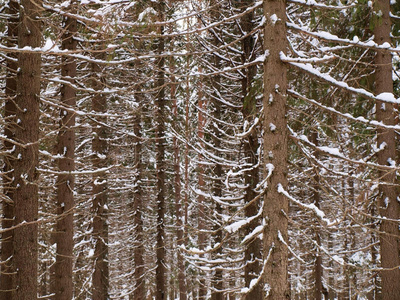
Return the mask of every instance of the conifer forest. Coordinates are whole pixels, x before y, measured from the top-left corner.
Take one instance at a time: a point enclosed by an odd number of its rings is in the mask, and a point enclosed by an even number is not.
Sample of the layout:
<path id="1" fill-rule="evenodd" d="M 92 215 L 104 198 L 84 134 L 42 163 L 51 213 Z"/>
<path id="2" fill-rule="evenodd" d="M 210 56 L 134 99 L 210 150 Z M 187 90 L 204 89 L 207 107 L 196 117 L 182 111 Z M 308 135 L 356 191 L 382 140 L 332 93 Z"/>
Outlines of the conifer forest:
<path id="1" fill-rule="evenodd" d="M 400 0 L 0 0 L 0 271 L 0 300 L 86 300 L 235 300 L 400 300 Z"/>

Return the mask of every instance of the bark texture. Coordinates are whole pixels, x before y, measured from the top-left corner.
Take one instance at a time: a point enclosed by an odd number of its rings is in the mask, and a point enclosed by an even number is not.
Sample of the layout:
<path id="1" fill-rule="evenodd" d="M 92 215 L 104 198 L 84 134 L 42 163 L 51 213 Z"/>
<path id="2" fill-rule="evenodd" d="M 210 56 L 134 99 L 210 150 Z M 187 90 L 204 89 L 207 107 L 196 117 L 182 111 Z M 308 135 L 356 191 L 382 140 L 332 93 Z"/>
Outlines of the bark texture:
<path id="1" fill-rule="evenodd" d="M 252 131 L 245 137 L 244 144 L 244 152 L 248 169 L 245 173 L 245 182 L 246 188 L 245 190 L 244 201 L 246 205 L 245 210 L 246 219 L 256 216 L 260 208 L 260 201 L 255 199 L 258 195 L 255 191 L 259 181 L 259 158 L 257 153 L 259 148 L 259 132 L 258 127 L 254 127 Z M 256 66 L 251 66 L 243 70 L 242 86 L 243 102 L 243 119 L 253 125 L 257 116 L 257 102 L 255 88 L 253 85 L 256 72 Z M 246 245 L 245 254 L 245 279 L 245 286 L 249 287 L 252 280 L 260 277 L 261 267 L 260 262 L 262 258 L 261 251 L 261 239 L 255 238 Z M 254 40 L 252 35 L 245 37 L 242 41 L 242 64 L 247 63 L 254 59 Z M 253 11 L 242 17 L 240 22 L 242 33 L 247 34 L 253 30 Z M 244 298 L 254 300 L 263 299 L 262 290 L 262 279 L 258 284 L 254 286 Z M 260 218 L 256 218 L 250 222 L 245 226 L 245 236 L 251 233 L 260 223 Z M 239 1 L 239 8 L 244 9 L 253 5 L 254 1 Z"/>
<path id="2" fill-rule="evenodd" d="M 14 139 L 15 122 L 16 108 L 15 104 L 16 98 L 17 83 L 16 79 L 18 64 L 16 60 L 18 56 L 14 53 L 10 53 L 6 64 L 7 68 L 7 74 L 5 91 L 6 95 L 6 101 L 4 111 L 4 117 L 6 124 L 4 131 L 5 136 L 10 140 Z M 8 230 L 3 233 L 1 239 L 1 257 L 0 296 L 0 300 L 12 300 L 12 291 L 14 287 L 13 283 L 12 266 L 13 244 L 13 230 Z M 13 196 L 13 191 L 15 188 L 15 181 L 11 180 L 14 176 L 13 171 L 13 156 L 10 154 L 4 157 L 3 177 L 4 191 L 4 197 L 2 200 L 3 215 L 2 220 L 2 227 L 4 230 L 13 226 L 14 211 Z M 7 27 L 7 47 L 13 47 L 17 46 L 19 13 L 19 5 L 17 1 L 10 1 L 8 9 L 9 16 Z M 11 152 L 14 146 L 14 144 L 6 140 L 4 142 L 4 150 Z"/>
<path id="3" fill-rule="evenodd" d="M 156 108 L 156 161 L 157 167 L 156 171 L 157 175 L 157 226 L 156 249 L 156 283 L 155 300 L 162 300 L 167 299 L 166 282 L 166 272 L 165 259 L 166 255 L 165 244 L 165 221 L 166 205 L 165 201 L 166 183 L 165 184 L 166 179 L 165 144 L 165 107 L 166 103 L 164 86 L 165 82 L 165 57 L 159 57 L 157 63 L 158 70 L 157 75 L 156 87 L 159 89 L 155 102 Z M 165 17 L 165 1 L 159 1 L 157 5 L 157 9 L 159 17 L 159 21 L 164 21 Z M 157 53 L 162 54 L 165 48 L 164 40 L 162 37 L 158 39 L 157 49 Z M 164 27 L 160 25 L 159 30 L 160 35 L 164 34 Z"/>
<path id="4" fill-rule="evenodd" d="M 388 269 L 381 272 L 382 296 L 382 300 L 399 299 L 400 291 L 399 227 L 398 222 L 394 222 L 389 220 L 382 220 L 380 228 L 380 244 L 381 264 L 382 268 Z M 379 187 L 379 213 L 383 218 L 398 220 L 400 216 L 400 205 L 397 199 L 398 192 L 397 187 L 393 185 L 396 181 L 396 175 L 394 170 L 386 170 L 380 172 L 381 183 Z M 393 93 L 392 66 L 392 56 L 388 51 L 380 50 L 376 52 L 375 62 L 376 66 L 375 73 L 375 88 L 376 94 L 387 93 Z M 375 43 L 380 44 L 387 43 L 391 44 L 390 31 L 391 33 L 390 4 L 389 0 L 377 0 L 374 4 L 374 11 L 376 12 L 375 29 L 374 27 Z M 394 129 L 379 128 L 377 131 L 377 139 L 378 147 L 384 143 L 385 148 L 377 153 L 379 165 L 390 166 L 395 162 L 396 156 L 396 139 Z M 376 102 L 376 116 L 377 120 L 387 125 L 395 125 L 395 116 L 393 104 Z"/>
<path id="5" fill-rule="evenodd" d="M 108 191 L 107 176 L 106 172 L 101 172 L 94 175 L 93 180 L 93 209 L 94 213 L 93 224 L 93 235 L 95 242 L 95 253 L 94 251 L 95 266 L 92 280 L 93 288 L 93 299 L 100 300 L 104 300 L 109 299 L 108 291 L 109 287 L 108 241 Z M 93 158 L 92 162 L 95 169 L 105 168 L 108 164 L 107 160 L 108 156 L 108 152 L 107 129 L 105 125 L 107 121 L 106 117 L 97 117 L 94 125 L 92 145 Z M 105 86 L 105 80 L 103 68 L 96 64 L 92 65 L 93 86 L 94 90 L 99 91 L 92 97 L 92 108 L 94 112 L 101 113 L 107 112 L 107 100 L 105 95 L 100 92 Z M 97 58 L 104 59 L 104 53 L 100 53 Z"/>
<path id="6" fill-rule="evenodd" d="M 41 54 L 25 52 L 18 55 L 18 65 L 17 80 L 15 140 L 19 143 L 24 144 L 25 147 L 16 146 L 14 153 L 14 181 L 15 189 L 13 195 L 15 215 L 14 246 L 13 261 L 15 273 L 15 284 L 14 299 L 37 299 L 37 279 L 38 251 L 38 235 L 38 188 L 37 184 L 38 174 L 36 169 L 38 165 L 39 114 L 41 67 Z M 35 48 L 41 46 L 42 37 L 40 16 L 42 10 L 40 1 L 22 0 L 20 4 L 20 20 L 18 28 L 18 48 L 30 47 Z"/>
<path id="7" fill-rule="evenodd" d="M 74 188 L 74 175 L 70 174 L 63 174 L 58 176 L 57 185 L 57 213 L 58 217 L 56 225 L 55 241 L 57 246 L 56 253 L 54 288 L 53 293 L 55 294 L 54 299 L 61 300 L 65 300 L 72 299 L 73 295 L 73 224 L 74 198 L 73 194 Z M 70 172 L 75 170 L 75 164 L 74 160 L 75 154 L 75 113 L 70 109 L 74 109 L 76 105 L 76 92 L 74 88 L 67 84 L 63 84 L 61 88 L 61 101 L 64 107 L 60 112 L 60 128 L 58 136 L 57 153 L 62 157 L 58 159 L 58 166 L 60 171 L 65 172 Z M 73 39 L 77 31 L 77 23 L 76 19 L 66 17 L 64 20 L 64 33 L 62 39 L 62 49 L 71 50 L 75 50 L 77 46 L 77 42 Z M 62 79 L 69 82 L 73 85 L 75 83 L 76 71 L 76 63 L 74 59 L 66 57 L 62 57 L 61 73 Z M 71 12 L 76 12 L 75 8 L 71 5 Z"/>
<path id="8" fill-rule="evenodd" d="M 264 49 L 266 57 L 264 64 L 264 97 L 263 101 L 264 113 L 264 133 L 263 137 L 264 143 L 264 177 L 269 177 L 264 199 L 264 206 L 263 215 L 265 222 L 263 251 L 264 255 L 265 272 L 264 276 L 265 284 L 265 299 L 283 300 L 291 298 L 288 283 L 288 249 L 281 240 L 288 241 L 288 222 L 285 215 L 288 211 L 288 199 L 278 190 L 287 188 L 287 142 L 286 95 L 287 84 L 286 67 L 280 59 L 280 52 L 286 53 L 287 48 L 286 31 L 286 4 L 284 0 L 264 0 L 264 14 L 266 21 L 264 31 Z"/>

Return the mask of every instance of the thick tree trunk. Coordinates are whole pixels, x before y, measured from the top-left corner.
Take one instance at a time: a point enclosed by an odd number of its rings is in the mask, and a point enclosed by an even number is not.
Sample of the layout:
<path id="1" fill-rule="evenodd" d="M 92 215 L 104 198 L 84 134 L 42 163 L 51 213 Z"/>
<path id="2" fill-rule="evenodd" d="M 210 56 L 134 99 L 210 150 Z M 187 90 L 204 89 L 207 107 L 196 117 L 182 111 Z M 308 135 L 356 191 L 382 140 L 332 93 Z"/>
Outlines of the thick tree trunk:
<path id="1" fill-rule="evenodd" d="M 288 281 L 288 250 L 281 239 L 288 243 L 288 222 L 285 215 L 288 211 L 288 200 L 279 190 L 287 187 L 287 141 L 286 96 L 287 83 L 286 72 L 286 66 L 280 61 L 280 52 L 285 53 L 287 49 L 286 30 L 286 4 L 284 0 L 264 0 L 264 14 L 266 21 L 264 31 L 264 48 L 266 56 L 264 64 L 264 97 L 263 101 L 264 113 L 264 164 L 265 168 L 264 177 L 269 176 L 267 189 L 265 193 L 263 214 L 266 224 L 264 232 L 264 245 L 263 250 L 266 267 L 264 276 L 266 293 L 265 299 L 271 299 L 278 300 L 289 299 L 290 295 Z"/>
<path id="2" fill-rule="evenodd" d="M 37 182 L 38 176 L 37 169 L 38 163 L 39 115 L 41 64 L 41 53 L 24 53 L 18 55 L 17 89 L 16 102 L 17 108 L 16 112 L 15 141 L 25 145 L 24 149 L 18 145 L 13 153 L 15 158 L 13 162 L 14 170 L 14 181 L 15 189 L 13 195 L 15 215 L 14 245 L 13 262 L 16 271 L 15 290 L 14 295 L 15 299 L 36 299 L 37 295 L 38 237 L 38 226 L 36 222 L 38 218 L 38 187 Z M 40 16 L 42 10 L 40 1 L 21 0 L 20 5 L 20 21 L 18 29 L 18 48 L 30 47 L 35 48 L 41 46 L 42 37 Z"/>
<path id="3" fill-rule="evenodd" d="M 93 290 L 93 299 L 100 300 L 108 300 L 109 278 L 108 249 L 108 192 L 107 175 L 105 171 L 94 175 L 92 192 L 93 194 L 93 209 L 94 213 L 93 224 L 93 236 L 96 244 L 94 253 L 95 267 L 92 280 Z M 108 135 L 106 126 L 102 125 L 107 123 L 106 117 L 97 117 L 97 122 L 94 124 L 92 146 L 93 158 L 92 162 L 95 169 L 100 169 L 107 166 L 108 148 L 108 143 L 107 139 Z M 94 90 L 99 91 L 103 90 L 105 80 L 103 70 L 99 65 L 93 63 L 92 67 L 93 85 Z M 93 111 L 102 114 L 107 113 L 107 99 L 102 93 L 96 93 L 92 99 L 92 107 Z M 97 58 L 103 58 L 104 54 L 100 53 Z"/>
<path id="4" fill-rule="evenodd" d="M 56 227 L 55 239 L 57 247 L 56 251 L 55 276 L 54 288 L 53 293 L 55 294 L 54 299 L 61 300 L 73 299 L 73 222 L 74 200 L 73 192 L 74 190 L 74 175 L 70 174 L 63 174 L 58 176 L 57 185 L 57 213 L 58 217 Z M 57 152 L 61 157 L 58 161 L 58 167 L 61 172 L 70 172 L 75 170 L 75 164 L 74 160 L 75 154 L 75 113 L 69 109 L 74 109 L 76 105 L 76 92 L 74 88 L 67 84 L 63 84 L 61 88 L 61 101 L 65 108 L 60 110 L 60 128 L 58 136 Z M 77 31 L 77 23 L 76 19 L 66 17 L 64 21 L 64 33 L 62 39 L 62 49 L 71 50 L 75 50 L 77 46 L 77 42 L 73 39 Z M 76 74 L 76 64 L 75 60 L 64 56 L 62 60 L 61 73 L 62 79 L 74 85 Z M 70 11 L 75 13 L 76 9 L 72 6 Z"/>
<path id="5" fill-rule="evenodd" d="M 10 140 L 14 140 L 14 132 L 16 109 L 15 103 L 16 99 L 17 82 L 16 80 L 18 64 L 16 60 L 18 56 L 14 53 L 9 53 L 10 59 L 6 60 L 7 68 L 6 86 L 5 90 L 6 94 L 6 100 L 4 112 L 4 117 L 6 124 L 4 131 L 5 136 Z M 12 268 L 13 242 L 13 230 L 3 232 L 1 239 L 1 258 L 0 295 L 0 300 L 12 300 L 13 281 Z M 2 203 L 3 214 L 2 221 L 2 230 L 13 227 L 14 221 L 14 216 L 13 191 L 15 188 L 15 181 L 12 180 L 13 176 L 13 157 L 9 155 L 4 157 L 3 180 L 5 198 L 3 198 Z M 7 47 L 13 47 L 17 46 L 19 13 L 19 3 L 13 0 L 8 2 L 8 11 L 9 15 L 8 24 Z M 11 152 L 14 146 L 12 142 L 4 141 L 4 150 Z"/>
<path id="6" fill-rule="evenodd" d="M 387 220 L 382 220 L 380 230 L 380 246 L 381 262 L 382 268 L 386 269 L 381 272 L 382 292 L 382 300 L 398 299 L 400 294 L 400 270 L 398 266 L 400 265 L 399 252 L 399 226 L 398 222 Z M 382 183 L 379 187 L 379 213 L 384 218 L 394 220 L 398 220 L 400 216 L 400 205 L 397 199 L 398 192 L 395 185 L 396 177 L 395 171 L 380 171 L 380 180 Z M 388 51 L 380 50 L 376 52 L 375 63 L 375 86 L 376 94 L 387 93 L 393 93 L 392 66 L 392 56 Z M 391 43 L 390 32 L 391 34 L 390 8 L 390 4 L 389 0 L 377 0 L 374 4 L 375 16 L 376 16 L 374 32 L 376 44 Z M 392 129 L 383 129 L 381 128 L 377 130 L 377 139 L 378 147 L 384 144 L 383 150 L 378 152 L 378 164 L 386 166 L 394 164 L 396 157 L 396 146 L 395 131 Z M 376 102 L 376 116 L 377 120 L 387 125 L 395 125 L 395 116 L 393 104 Z"/>
<path id="7" fill-rule="evenodd" d="M 165 144 L 165 104 L 166 104 L 164 83 L 165 84 L 165 57 L 160 57 L 157 62 L 158 72 L 157 71 L 156 87 L 158 88 L 157 97 L 155 101 L 156 117 L 156 143 L 157 185 L 157 226 L 156 249 L 156 283 L 155 300 L 163 300 L 167 299 L 166 280 L 166 272 L 165 259 L 166 255 L 165 244 L 165 215 L 166 211 L 165 194 L 166 188 L 165 183 L 166 179 Z M 164 21 L 165 7 L 165 1 L 160 1 L 156 4 L 160 22 Z M 157 54 L 164 54 L 164 40 L 161 36 L 158 40 L 157 49 Z M 160 25 L 158 34 L 162 35 L 164 32 L 164 27 Z"/>
<path id="8" fill-rule="evenodd" d="M 245 190 L 244 201 L 246 205 L 245 212 L 245 217 L 248 218 L 254 217 L 258 212 L 260 208 L 260 201 L 252 201 L 257 197 L 256 188 L 259 183 L 258 153 L 259 145 L 259 133 L 258 128 L 254 128 L 250 134 L 245 137 L 244 144 L 244 154 L 246 158 L 247 166 L 247 170 L 244 175 L 246 188 Z M 257 116 L 257 100 L 253 82 L 256 72 L 256 66 L 252 66 L 243 70 L 245 76 L 242 79 L 243 107 L 243 119 L 253 125 Z M 262 260 L 260 239 L 256 238 L 246 245 L 245 254 L 245 286 L 250 287 L 252 281 L 259 277 L 261 270 L 261 266 L 260 261 Z M 254 40 L 251 34 L 242 40 L 242 64 L 250 62 L 253 58 Z M 264 299 L 262 291 L 263 283 L 261 279 L 258 284 L 252 287 L 250 291 L 245 297 L 245 299 L 254 300 Z M 253 30 L 253 13 L 249 13 L 240 19 L 241 28 L 246 35 Z M 244 229 L 246 235 L 250 234 L 260 223 L 260 219 L 255 219 L 247 224 Z M 242 1 L 237 5 L 244 10 L 247 7 L 252 6 L 253 1 Z"/>

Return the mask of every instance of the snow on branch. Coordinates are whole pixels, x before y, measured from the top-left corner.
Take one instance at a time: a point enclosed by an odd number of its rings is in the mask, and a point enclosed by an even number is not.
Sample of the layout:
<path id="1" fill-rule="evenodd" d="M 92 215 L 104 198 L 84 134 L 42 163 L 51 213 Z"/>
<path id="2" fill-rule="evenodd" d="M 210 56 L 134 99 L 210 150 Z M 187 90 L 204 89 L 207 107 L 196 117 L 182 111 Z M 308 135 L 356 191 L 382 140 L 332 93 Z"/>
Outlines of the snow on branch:
<path id="1" fill-rule="evenodd" d="M 334 222 L 325 217 L 325 213 L 320 209 L 313 204 L 307 204 L 300 201 L 291 196 L 283 187 L 281 184 L 278 184 L 278 192 L 286 196 L 287 198 L 301 207 L 309 210 L 313 212 L 317 217 L 319 219 L 324 223 L 325 223 L 327 227 L 331 227 L 336 225 L 340 222 L 336 221 L 334 221 Z"/>
<path id="2" fill-rule="evenodd" d="M 310 64 L 297 63 L 293 62 L 289 62 L 289 64 L 294 66 L 310 74 L 315 76 L 336 86 L 344 89 L 348 91 L 365 97 L 373 100 L 390 103 L 400 104 L 400 98 L 396 98 L 392 93 L 382 93 L 376 96 L 372 93 L 362 88 L 356 88 L 349 86 L 346 82 L 337 80 L 330 75 L 326 73 L 321 72 L 315 68 Z M 287 59 L 285 54 L 281 53 L 281 60 L 285 61 Z"/>
<path id="3" fill-rule="evenodd" d="M 343 113 L 335 109 L 336 108 L 326 106 L 317 101 L 313 99 L 308 98 L 298 93 L 295 90 L 289 89 L 286 91 L 292 96 L 307 102 L 325 110 L 340 116 L 347 119 L 368 125 L 376 126 L 376 127 L 400 130 L 400 125 L 387 125 L 382 122 L 374 120 L 370 120 L 365 118 L 361 116 L 357 117 L 355 117 L 349 113 Z"/>
<path id="4" fill-rule="evenodd" d="M 298 4 L 313 7 L 324 9 L 339 10 L 341 10 L 351 8 L 356 6 L 356 4 L 344 5 L 339 1 L 337 1 L 338 5 L 334 6 L 335 5 L 327 5 L 323 3 L 318 3 L 314 0 L 289 0 L 288 2 L 296 4 Z"/>

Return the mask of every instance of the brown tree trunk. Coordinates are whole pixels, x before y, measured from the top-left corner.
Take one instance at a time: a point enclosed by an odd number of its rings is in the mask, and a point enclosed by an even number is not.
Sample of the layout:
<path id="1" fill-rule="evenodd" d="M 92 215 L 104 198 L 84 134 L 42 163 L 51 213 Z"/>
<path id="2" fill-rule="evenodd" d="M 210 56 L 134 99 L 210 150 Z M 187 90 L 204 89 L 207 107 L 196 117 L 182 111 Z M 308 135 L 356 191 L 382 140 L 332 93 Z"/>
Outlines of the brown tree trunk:
<path id="1" fill-rule="evenodd" d="M 57 213 L 58 217 L 56 225 L 55 241 L 57 246 L 56 253 L 54 291 L 54 299 L 67 300 L 73 298 L 73 224 L 74 198 L 73 194 L 75 177 L 71 174 L 62 174 L 58 176 L 57 185 Z M 76 92 L 74 88 L 67 84 L 63 84 L 61 88 L 61 101 L 65 108 L 60 110 L 61 122 L 58 136 L 57 153 L 62 157 L 58 159 L 58 166 L 60 171 L 67 173 L 75 170 L 75 164 L 74 160 L 75 154 L 75 113 L 69 109 L 74 109 L 76 105 Z M 73 38 L 77 31 L 77 23 L 76 19 L 65 17 L 64 24 L 64 33 L 62 39 L 62 49 L 75 51 L 78 42 Z M 76 74 L 76 63 L 74 59 L 63 56 L 62 60 L 61 73 L 62 79 L 74 85 Z M 72 3 L 71 12 L 76 12 L 76 4 Z"/>
<path id="2" fill-rule="evenodd" d="M 144 237 L 142 213 L 143 209 L 142 190 L 141 186 L 142 182 L 142 178 L 143 168 L 141 156 L 142 154 L 142 138 L 141 115 L 142 111 L 140 108 L 143 104 L 141 100 L 141 95 L 137 95 L 138 109 L 135 113 L 134 120 L 134 133 L 135 137 L 134 142 L 134 164 L 136 167 L 136 172 L 134 181 L 135 186 L 133 204 L 135 235 L 137 242 L 134 251 L 134 258 L 135 268 L 134 272 L 135 282 L 135 291 L 132 300 L 145 300 L 145 291 L 144 264 L 144 243 L 143 245 Z"/>
<path id="3" fill-rule="evenodd" d="M 257 195 L 255 191 L 259 181 L 258 155 L 257 153 L 259 146 L 259 129 L 255 127 L 246 137 L 244 141 L 244 153 L 248 167 L 244 175 L 246 188 L 244 196 L 245 208 L 245 217 L 248 218 L 254 217 L 258 212 L 260 208 L 260 201 L 253 201 Z M 257 116 L 257 100 L 255 91 L 253 86 L 253 82 L 256 72 L 256 66 L 252 66 L 245 69 L 243 72 L 245 76 L 242 79 L 243 107 L 243 119 L 253 125 Z M 260 261 L 262 260 L 260 239 L 256 238 L 246 245 L 244 260 L 245 262 L 245 286 L 250 287 L 252 280 L 260 276 L 261 268 Z M 254 58 L 252 54 L 254 49 L 254 40 L 252 34 L 242 40 L 242 64 L 250 62 Z M 258 284 L 252 288 L 248 294 L 246 294 L 245 299 L 254 300 L 264 299 L 262 294 L 263 284 L 261 279 Z M 241 18 L 241 28 L 245 34 L 253 31 L 253 13 L 251 12 Z M 260 219 L 254 219 L 245 226 L 245 235 L 250 234 L 260 223 Z M 238 5 L 243 9 L 252 6 L 253 1 L 240 1 Z"/>
<path id="4" fill-rule="evenodd" d="M 287 187 L 287 130 L 286 109 L 287 69 L 280 59 L 280 52 L 286 53 L 287 47 L 286 32 L 286 2 L 281 0 L 264 0 L 264 14 L 266 21 L 264 31 L 264 49 L 266 56 L 264 64 L 264 97 L 263 101 L 264 113 L 264 133 L 263 137 L 264 143 L 264 177 L 270 176 L 265 194 L 263 216 L 265 220 L 263 255 L 266 266 L 264 277 L 265 285 L 268 290 L 266 299 L 282 300 L 290 297 L 288 281 L 288 249 L 281 241 L 282 237 L 288 243 L 288 222 L 285 216 L 288 211 L 288 199 L 279 191 Z"/>
<path id="5" fill-rule="evenodd" d="M 319 248 L 317 248 L 315 253 L 314 272 L 314 300 L 321 300 L 323 292 L 322 279 L 323 274 L 322 259 Z M 314 205 L 318 208 L 320 208 L 320 186 L 319 175 L 316 173 L 313 177 L 313 197 Z M 318 222 L 314 223 L 315 229 L 314 228 L 315 233 L 315 240 L 318 246 L 321 246 L 320 228 Z M 314 145 L 318 146 L 318 131 L 312 131 L 310 135 L 310 140 Z M 318 159 L 318 154 L 316 151 L 313 155 Z"/>
<path id="6" fill-rule="evenodd" d="M 93 177 L 93 186 L 92 190 L 93 196 L 93 209 L 94 213 L 93 224 L 93 236 L 96 244 L 94 253 L 95 267 L 92 280 L 93 290 L 93 299 L 100 300 L 105 300 L 109 298 L 108 294 L 109 282 L 108 251 L 108 191 L 107 176 L 106 172 L 98 172 Z M 107 160 L 108 154 L 107 129 L 105 125 L 107 122 L 107 117 L 97 117 L 94 125 L 93 132 L 92 148 L 93 156 L 92 164 L 95 169 L 100 169 L 106 167 L 108 163 Z M 95 91 L 100 91 L 104 89 L 104 85 L 105 77 L 103 68 L 96 64 L 92 64 L 93 87 Z M 92 107 L 93 111 L 102 114 L 107 113 L 107 101 L 105 95 L 96 92 L 92 99 Z M 97 58 L 101 59 L 104 58 L 104 53 L 99 53 Z"/>
<path id="7" fill-rule="evenodd" d="M 398 266 L 400 265 L 399 252 L 399 226 L 398 222 L 387 220 L 382 220 L 380 228 L 380 244 L 381 266 L 387 270 L 381 271 L 382 293 L 382 300 L 398 299 L 400 294 L 400 270 Z M 379 212 L 382 217 L 393 220 L 398 220 L 400 215 L 400 206 L 397 200 L 397 188 L 393 185 L 396 180 L 396 175 L 394 170 L 392 171 L 380 171 L 380 179 L 381 183 L 379 187 Z M 392 55 L 387 51 L 377 50 L 375 60 L 375 86 L 376 94 L 386 93 L 393 93 L 392 66 Z M 390 32 L 391 34 L 390 5 L 389 0 L 377 0 L 374 4 L 375 16 L 376 16 L 374 32 L 376 44 L 391 43 Z M 377 133 L 377 140 L 378 146 L 385 144 L 384 150 L 378 152 L 378 164 L 386 166 L 390 165 L 396 158 L 396 146 L 395 131 L 391 129 L 378 128 Z M 376 116 L 377 120 L 387 125 L 395 125 L 395 116 L 393 104 L 378 102 L 376 104 Z M 378 12 L 382 16 L 378 17 Z"/>
<path id="8" fill-rule="evenodd" d="M 15 104 L 16 98 L 17 83 L 16 79 L 18 64 L 16 60 L 17 56 L 15 53 L 8 53 L 11 59 L 7 60 L 7 72 L 5 92 L 6 92 L 6 99 L 4 117 L 6 124 L 4 131 L 5 136 L 10 140 L 14 140 L 14 132 L 16 108 Z M 12 266 L 13 244 L 13 230 L 8 230 L 3 233 L 1 239 L 1 258 L 0 295 L 0 300 L 12 300 L 12 291 L 14 287 L 13 283 Z M 2 201 L 3 214 L 2 221 L 2 229 L 4 230 L 13 226 L 14 211 L 13 196 L 13 191 L 15 187 L 15 181 L 12 180 L 13 176 L 13 157 L 10 155 L 4 157 L 3 180 L 5 198 Z M 19 13 L 19 3 L 13 0 L 8 2 L 8 11 L 9 15 L 8 24 L 7 47 L 13 47 L 17 46 Z M 4 141 L 4 150 L 10 152 L 12 151 L 14 144 L 8 141 Z"/>
<path id="9" fill-rule="evenodd" d="M 166 211 L 165 194 L 166 187 L 165 186 L 166 175 L 165 170 L 166 167 L 165 158 L 165 104 L 166 104 L 164 83 L 165 84 L 165 57 L 159 57 L 157 63 L 158 70 L 157 74 L 156 85 L 158 89 L 155 101 L 156 117 L 156 161 L 157 167 L 156 171 L 157 175 L 157 185 L 157 226 L 156 249 L 156 283 L 155 300 L 163 300 L 167 299 L 166 280 L 166 273 L 165 258 L 166 254 L 165 247 L 165 215 Z M 159 1 L 157 4 L 157 9 L 159 16 L 159 21 L 162 22 L 165 18 L 165 1 Z M 163 37 L 160 37 L 157 42 L 157 54 L 164 54 L 164 41 Z M 163 35 L 164 31 L 164 27 L 160 25 L 158 34 Z"/>
<path id="10" fill-rule="evenodd" d="M 13 194 L 15 217 L 14 242 L 13 264 L 16 271 L 15 290 L 14 295 L 15 299 L 37 299 L 37 287 L 38 245 L 37 241 L 38 235 L 38 187 L 37 182 L 38 176 L 37 169 L 38 163 L 39 115 L 41 64 L 41 54 L 25 52 L 18 55 L 17 90 L 16 100 L 17 108 L 16 112 L 15 141 L 25 145 L 24 149 L 18 145 L 13 153 L 15 158 L 13 162 L 14 170 L 14 179 L 15 189 Z M 41 46 L 42 36 L 41 29 L 42 25 L 40 19 L 42 7 L 40 1 L 20 0 L 20 21 L 18 29 L 18 48 L 30 47 L 35 48 Z"/>
<path id="11" fill-rule="evenodd" d="M 184 260 L 181 251 L 181 247 L 184 243 L 184 229 L 182 209 L 181 185 L 180 162 L 180 151 L 177 137 L 175 136 L 173 137 L 174 159 L 174 171 L 175 179 L 174 183 L 175 195 L 175 204 L 176 224 L 177 250 L 178 283 L 179 285 L 179 300 L 187 300 L 187 294 L 185 270 Z M 171 97 L 173 104 L 173 110 L 174 120 L 177 121 L 178 119 L 178 111 L 176 94 L 176 90 L 175 77 L 171 75 L 171 81 L 173 82 L 171 86 Z M 170 67 L 173 74 L 174 72 L 174 61 L 172 61 Z"/>

